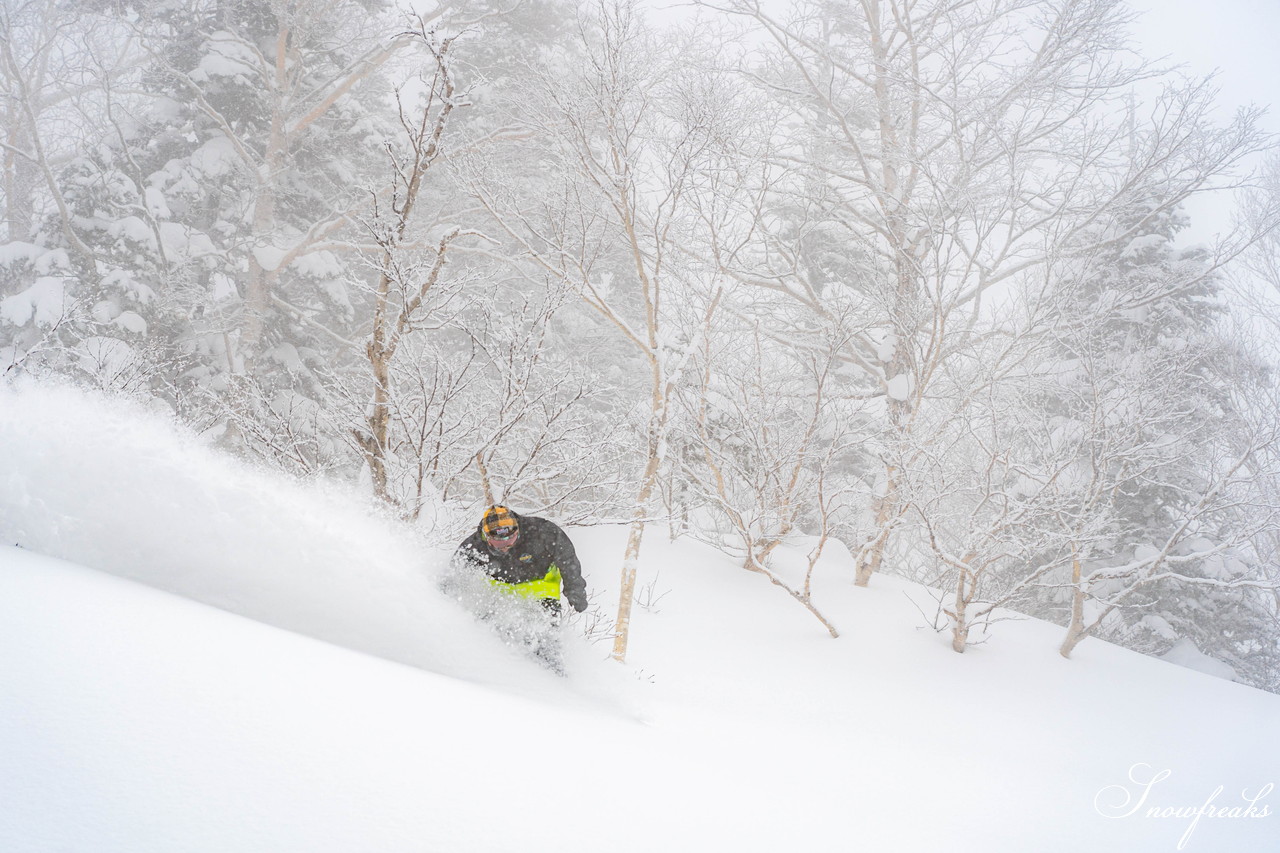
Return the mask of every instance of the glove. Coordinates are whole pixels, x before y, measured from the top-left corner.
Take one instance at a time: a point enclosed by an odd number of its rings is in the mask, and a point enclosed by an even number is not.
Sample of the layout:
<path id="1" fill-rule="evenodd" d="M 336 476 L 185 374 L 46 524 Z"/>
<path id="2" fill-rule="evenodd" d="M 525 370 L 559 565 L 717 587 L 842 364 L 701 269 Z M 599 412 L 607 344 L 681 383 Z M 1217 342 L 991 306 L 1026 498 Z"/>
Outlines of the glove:
<path id="1" fill-rule="evenodd" d="M 586 610 L 587 602 L 585 599 L 579 599 L 577 600 L 570 600 L 571 605 L 575 611 L 580 613 Z"/>

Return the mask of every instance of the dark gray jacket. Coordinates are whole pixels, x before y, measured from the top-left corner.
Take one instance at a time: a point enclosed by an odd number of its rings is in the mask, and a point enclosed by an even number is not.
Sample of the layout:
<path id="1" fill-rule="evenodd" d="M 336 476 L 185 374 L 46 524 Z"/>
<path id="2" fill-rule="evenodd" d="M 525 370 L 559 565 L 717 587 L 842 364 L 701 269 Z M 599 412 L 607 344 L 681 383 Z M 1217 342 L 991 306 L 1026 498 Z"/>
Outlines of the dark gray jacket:
<path id="1" fill-rule="evenodd" d="M 459 547 L 454 556 L 455 564 L 468 565 L 479 569 L 492 578 L 507 583 L 521 583 L 545 577 L 553 564 L 559 568 L 562 579 L 562 595 L 574 609 L 580 612 L 587 607 L 586 588 L 573 544 L 565 532 L 551 521 L 537 517 L 526 517 L 513 513 L 518 520 L 519 534 L 515 545 L 505 553 L 492 548 L 485 540 L 479 526 Z"/>

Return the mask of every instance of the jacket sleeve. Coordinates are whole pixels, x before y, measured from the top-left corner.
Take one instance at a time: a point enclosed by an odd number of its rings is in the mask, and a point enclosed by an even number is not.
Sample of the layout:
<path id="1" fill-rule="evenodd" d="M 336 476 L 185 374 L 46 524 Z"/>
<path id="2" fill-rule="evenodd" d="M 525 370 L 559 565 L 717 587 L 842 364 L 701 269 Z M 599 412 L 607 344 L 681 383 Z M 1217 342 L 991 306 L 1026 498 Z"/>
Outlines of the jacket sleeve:
<path id="1" fill-rule="evenodd" d="M 563 595 L 576 611 L 581 612 L 587 608 L 586 587 L 579 560 L 572 542 L 564 531 L 556 527 L 552 551 L 554 564 L 560 569 Z"/>
<path id="2" fill-rule="evenodd" d="M 451 557 L 447 568 L 439 582 L 440 590 L 451 597 L 460 597 L 476 571 L 484 569 L 484 562 L 475 545 L 473 536 L 462 542 Z"/>
<path id="3" fill-rule="evenodd" d="M 483 568 L 484 562 L 477 550 L 475 533 L 472 536 L 462 542 L 456 550 L 450 562 L 451 568 L 456 571 L 461 570 Z"/>

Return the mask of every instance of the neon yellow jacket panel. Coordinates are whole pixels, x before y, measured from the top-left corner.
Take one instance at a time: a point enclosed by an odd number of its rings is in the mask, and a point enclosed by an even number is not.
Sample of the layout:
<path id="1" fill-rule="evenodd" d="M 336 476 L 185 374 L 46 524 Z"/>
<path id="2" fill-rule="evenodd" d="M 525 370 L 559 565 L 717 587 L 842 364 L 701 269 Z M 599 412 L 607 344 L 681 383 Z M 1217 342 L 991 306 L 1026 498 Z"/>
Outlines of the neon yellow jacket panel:
<path id="1" fill-rule="evenodd" d="M 559 568 L 553 564 L 548 572 L 544 577 L 520 583 L 509 583 L 493 578 L 488 578 L 488 582 L 497 589 L 525 598 L 534 599 L 559 599 L 561 595 L 562 578 Z"/>

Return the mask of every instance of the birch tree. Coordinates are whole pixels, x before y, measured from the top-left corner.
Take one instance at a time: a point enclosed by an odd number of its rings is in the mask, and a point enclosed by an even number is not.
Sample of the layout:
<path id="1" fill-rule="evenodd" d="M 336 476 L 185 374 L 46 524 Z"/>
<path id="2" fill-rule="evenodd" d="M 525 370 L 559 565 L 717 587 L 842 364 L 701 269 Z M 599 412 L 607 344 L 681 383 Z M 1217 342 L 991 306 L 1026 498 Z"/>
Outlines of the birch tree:
<path id="1" fill-rule="evenodd" d="M 237 377 L 252 377 L 270 393 L 307 377 L 307 363 L 318 363 L 303 315 L 317 303 L 340 312 L 347 297 L 340 291 L 340 258 L 319 244 L 350 225 L 350 213 L 360 199 L 363 147 L 380 119 L 381 93 L 371 94 L 378 72 L 406 44 L 387 19 L 340 0 L 267 4 L 193 1 L 179 4 L 136 4 L 109 16 L 119 48 L 139 57 L 126 86 L 101 51 L 79 63 L 84 123 L 97 134 L 94 144 L 80 147 L 67 162 L 46 170 L 53 205 L 41 227 L 44 238 L 85 263 L 67 295 L 85 307 L 86 321 L 62 327 L 69 347 L 90 336 L 134 346 L 146 336 L 167 342 L 173 356 L 197 362 L 182 374 L 217 396 L 232 394 Z M 68 32 L 82 37 L 94 16 L 87 13 L 63 22 Z"/>
<path id="2" fill-rule="evenodd" d="M 699 165 L 714 145 L 715 115 L 727 105 L 710 97 L 693 106 L 698 94 L 682 89 L 675 56 L 642 22 L 633 4 L 601 3 L 580 21 L 581 67 L 556 77 L 537 77 L 538 87 L 527 98 L 522 117 L 546 146 L 542 166 L 566 177 L 566 184 L 532 209 L 519 205 L 511 194 L 476 180 L 473 191 L 517 249 L 547 272 L 577 286 L 584 306 L 606 324 L 629 350 L 642 377 L 640 451 L 632 515 L 623 560 L 613 656 L 625 660 L 642 538 L 652 512 L 667 451 L 673 395 L 696 347 L 703 300 L 710 300 L 710 283 L 692 260 L 696 207 L 690 199 L 699 190 Z"/>
<path id="3" fill-rule="evenodd" d="M 27 241 L 33 236 L 37 194 L 43 195 L 51 190 L 47 178 L 57 166 L 47 148 L 56 141 L 49 139 L 51 115 L 60 103 L 66 103 L 85 81 L 68 77 L 69 58 L 77 53 L 73 45 L 74 35 L 82 35 L 88 27 L 74 25 L 74 19 L 54 2 L 26 2 L 6 5 L 0 12 L 0 79 L 3 85 L 0 113 L 3 117 L 3 183 L 4 218 L 7 241 Z"/>
<path id="4" fill-rule="evenodd" d="M 1270 333 L 1280 330 L 1280 224 L 1280 153 L 1273 152 L 1266 159 L 1253 184 L 1239 194 L 1236 215 L 1236 228 L 1256 237 L 1242 253 L 1233 283 L 1235 296 L 1245 305 L 1253 321 Z M 1269 334 L 1264 337 L 1275 341 L 1275 334 Z"/>
<path id="5" fill-rule="evenodd" d="M 1204 636 L 1230 621 L 1228 596 L 1264 589 L 1253 542 L 1275 519 L 1258 498 L 1271 475 L 1262 461 L 1274 439 L 1244 401 L 1267 390 L 1266 371 L 1223 327 L 1222 280 L 1203 249 L 1176 249 L 1172 240 L 1184 220 L 1169 214 L 1150 219 L 1128 242 L 1087 260 L 1075 259 L 1049 272 L 1049 286 L 1029 294 L 969 359 L 952 359 L 940 374 L 928 416 L 943 420 L 927 430 L 933 441 L 918 448 L 904 479 L 916 522 L 924 529 L 937 572 L 919 578 L 948 590 L 939 602 L 956 651 L 964 651 L 975 628 L 986 628 L 1005 606 L 1070 624 L 1064 654 L 1091 630 L 1145 652 L 1165 651 L 1174 637 Z M 1209 591 L 1208 571 L 1226 594 Z M 1113 600 L 1105 589 L 1128 591 Z"/>
<path id="6" fill-rule="evenodd" d="M 1209 121 L 1213 90 L 1205 83 L 1172 84 L 1144 114 L 1142 131 L 1136 137 L 1123 107 L 1135 84 L 1153 72 L 1126 59 L 1126 9 L 1114 0 L 1070 0 L 1058 3 L 863 0 L 850 6 L 802 3 L 786 20 L 753 3 L 712 4 L 749 20 L 774 45 L 758 77 L 794 119 L 795 135 L 774 161 L 795 171 L 793 184 L 821 187 L 803 220 L 786 230 L 764 227 L 769 243 L 755 257 L 739 255 L 726 273 L 798 300 L 819 316 L 838 293 L 862 308 L 874 333 L 854 340 L 845 354 L 878 388 L 883 423 L 876 440 L 882 462 L 873 504 L 857 552 L 856 583 L 865 584 L 880 567 L 910 508 L 903 492 L 904 468 L 916 447 L 931 440 L 919 430 L 942 419 L 922 419 L 947 361 L 964 357 L 1005 294 L 1043 282 L 1046 266 L 1133 238 L 1149 217 L 1158 217 L 1227 176 L 1243 157 L 1264 144 L 1251 113 L 1222 128 Z M 834 232 L 845 236 L 844 265 L 815 264 L 804 238 Z"/>
<path id="7" fill-rule="evenodd" d="M 203 40 L 199 53 L 185 54 L 164 43 L 151 47 L 173 87 L 174 96 L 194 104 L 194 123 L 202 129 L 209 154 L 224 158 L 225 168 L 248 179 L 237 203 L 243 205 L 247 227 L 241 261 L 244 268 L 243 302 L 229 363 L 235 372 L 259 357 L 269 323 L 288 304 L 280 282 L 292 265 L 349 224 L 351 215 L 363 201 L 350 177 L 333 169 L 340 163 L 312 155 L 321 145 L 332 150 L 337 134 L 349 133 L 365 111 L 360 108 L 379 69 L 411 42 L 406 34 L 387 38 L 389 27 L 355 4 L 331 0 L 311 0 L 296 4 L 276 4 L 257 9 L 237 3 L 192 8 L 187 14 L 208 24 L 197 30 Z M 314 168 L 304 177 L 297 168 L 306 162 Z M 361 145 L 360 136 L 350 135 L 347 144 Z"/>
<path id="8" fill-rule="evenodd" d="M 834 638 L 839 632 L 812 599 L 812 574 L 848 490 L 844 474 L 858 459 L 854 429 L 858 413 L 834 393 L 842 339 L 833 336 L 825 350 L 793 350 L 765 336 L 760 327 L 716 311 L 718 299 L 707 314 L 701 350 L 694 362 L 696 378 L 682 389 L 677 436 L 672 440 L 680 451 L 681 494 L 694 507 L 695 533 L 716 547 L 742 560 L 745 569 L 760 573 L 812 613 Z M 771 556 L 779 546 L 799 537 L 807 523 L 820 531 L 801 581 L 791 582 L 774 564 Z"/>
<path id="9" fill-rule="evenodd" d="M 93 315 L 94 302 L 77 293 L 76 281 L 84 280 L 92 289 L 103 276 L 78 224 L 63 172 L 84 147 L 112 133 L 110 102 L 102 93 L 138 74 L 141 58 L 121 22 L 98 10 L 71 10 L 61 3 L 29 1 L 5 4 L 0 11 L 0 157 L 5 251 L 0 271 L 5 296 L 0 303 L 0 349 L 6 350 L 6 368 L 21 362 L 31 371 L 37 367 L 29 356 L 39 349 L 44 368 L 74 372 L 86 360 L 107 355 L 101 346 L 92 353 L 66 346 L 112 322 L 116 315 L 104 318 Z"/>
<path id="10" fill-rule="evenodd" d="M 416 214 L 427 181 L 434 177 L 433 169 L 442 157 L 451 114 L 465 99 L 456 86 L 448 55 L 453 38 L 438 39 L 422 25 L 415 35 L 427 48 L 434 65 L 424 96 L 425 102 L 415 109 L 408 109 L 397 95 L 399 118 L 405 132 L 404 146 L 387 146 L 393 172 L 386 212 L 376 194 L 369 227 L 379 251 L 376 262 L 377 279 L 371 290 L 372 324 L 364 350 L 371 376 L 372 396 L 364 429 L 356 433 L 371 473 L 374 496 L 389 501 L 388 466 L 392 413 L 392 365 L 404 339 L 425 321 L 428 299 L 447 286 L 441 279 L 449 259 L 449 246 L 463 234 L 461 227 L 430 221 L 419 223 Z M 427 244 L 427 248 L 412 252 L 414 240 Z"/>
<path id="11" fill-rule="evenodd" d="M 1082 638 L 1096 632 L 1145 652 L 1162 651 L 1177 638 L 1194 639 L 1203 652 L 1235 658 L 1231 643 L 1219 643 L 1225 625 L 1241 621 L 1240 611 L 1254 609 L 1252 629 L 1267 633 L 1256 604 L 1275 592 L 1275 580 L 1259 557 L 1259 540 L 1272 534 L 1278 518 L 1270 492 L 1275 476 L 1274 379 L 1234 326 L 1227 325 L 1221 276 L 1211 270 L 1202 250 L 1175 250 L 1159 228 L 1124 248 L 1111 275 L 1087 275 L 1079 292 L 1078 322 L 1061 329 L 1059 352 L 1068 354 L 1060 380 L 1057 416 L 1075 431 L 1080 491 L 1063 511 L 1072 520 L 1068 540 L 1071 555 L 1070 616 L 1062 653 L 1067 656 Z M 1115 311 L 1108 308 L 1142 293 L 1153 279 L 1165 286 L 1178 281 L 1177 295 Z"/>

